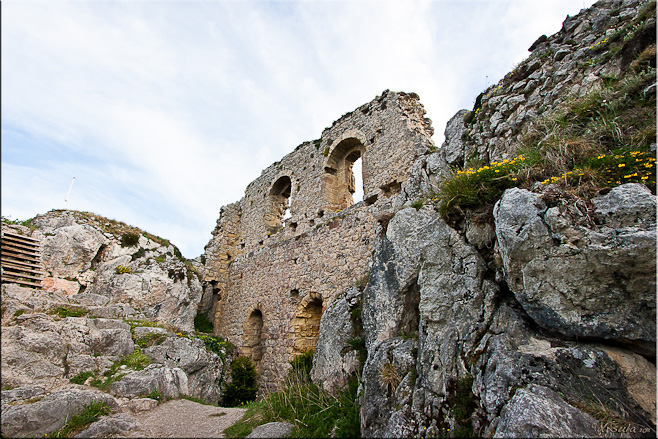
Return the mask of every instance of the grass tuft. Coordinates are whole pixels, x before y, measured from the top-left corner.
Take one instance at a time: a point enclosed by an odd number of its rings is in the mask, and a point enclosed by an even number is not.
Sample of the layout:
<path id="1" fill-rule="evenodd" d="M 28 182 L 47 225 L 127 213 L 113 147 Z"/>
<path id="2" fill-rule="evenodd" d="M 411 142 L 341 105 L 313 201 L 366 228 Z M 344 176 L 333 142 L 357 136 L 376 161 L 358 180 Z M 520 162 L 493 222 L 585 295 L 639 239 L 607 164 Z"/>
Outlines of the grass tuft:
<path id="1" fill-rule="evenodd" d="M 108 415 L 112 410 L 104 404 L 106 403 L 98 402 L 92 404 L 86 408 L 80 413 L 74 416 L 66 422 L 66 424 L 60 429 L 52 433 L 49 437 L 56 438 L 68 438 L 79 432 L 92 423 L 97 421 L 102 416 Z"/>

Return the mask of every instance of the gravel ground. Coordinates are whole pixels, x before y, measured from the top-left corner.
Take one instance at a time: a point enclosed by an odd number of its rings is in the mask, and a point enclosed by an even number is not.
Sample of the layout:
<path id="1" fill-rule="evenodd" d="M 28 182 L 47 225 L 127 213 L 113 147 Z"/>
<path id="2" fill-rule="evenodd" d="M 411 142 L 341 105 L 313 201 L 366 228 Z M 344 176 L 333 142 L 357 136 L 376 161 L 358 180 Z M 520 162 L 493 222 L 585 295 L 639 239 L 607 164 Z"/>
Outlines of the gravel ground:
<path id="1" fill-rule="evenodd" d="M 234 408 L 224 408 L 200 404 L 185 399 L 166 401 L 153 410 L 148 412 L 133 415 L 138 421 L 137 429 L 131 432 L 127 437 L 134 438 L 224 438 L 223 431 L 241 419 L 246 409 Z"/>

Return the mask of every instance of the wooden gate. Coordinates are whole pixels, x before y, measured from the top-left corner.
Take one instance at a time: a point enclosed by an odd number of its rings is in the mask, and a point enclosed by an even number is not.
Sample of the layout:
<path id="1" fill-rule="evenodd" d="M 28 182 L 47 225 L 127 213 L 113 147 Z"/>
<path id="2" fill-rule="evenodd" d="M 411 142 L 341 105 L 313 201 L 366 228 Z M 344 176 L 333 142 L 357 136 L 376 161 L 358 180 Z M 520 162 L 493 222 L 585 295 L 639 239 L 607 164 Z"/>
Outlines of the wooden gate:
<path id="1" fill-rule="evenodd" d="M 1 245 L 1 274 L 3 283 L 14 283 L 33 288 L 42 288 L 42 284 L 45 274 L 41 260 L 41 244 L 39 239 L 17 234 L 2 229 L 0 245 Z"/>

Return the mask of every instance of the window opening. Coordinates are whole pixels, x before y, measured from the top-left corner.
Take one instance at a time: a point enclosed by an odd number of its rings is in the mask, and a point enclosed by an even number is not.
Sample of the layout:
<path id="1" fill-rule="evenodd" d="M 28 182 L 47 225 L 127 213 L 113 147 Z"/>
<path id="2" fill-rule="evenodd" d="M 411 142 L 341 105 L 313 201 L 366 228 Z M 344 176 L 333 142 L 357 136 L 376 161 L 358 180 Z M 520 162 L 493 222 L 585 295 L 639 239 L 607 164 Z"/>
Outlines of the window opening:
<path id="1" fill-rule="evenodd" d="M 352 168 L 353 178 L 355 183 L 354 186 L 354 191 L 352 194 L 354 204 L 358 203 L 362 201 L 364 196 L 363 185 L 362 163 L 362 159 L 359 155 L 359 158 L 353 163 Z"/>
<path id="2" fill-rule="evenodd" d="M 291 216 L 289 202 L 291 194 L 291 179 L 287 176 L 283 176 L 274 183 L 269 194 L 269 202 L 270 206 L 265 215 L 265 226 L 268 234 L 275 234 L 282 230 L 284 225 L 284 220 Z"/>
<path id="3" fill-rule="evenodd" d="M 356 138 L 349 138 L 340 142 L 334 149 L 329 156 L 325 165 L 324 186 L 325 198 L 334 210 L 344 209 L 363 199 L 363 164 L 362 155 L 365 150 L 364 145 Z"/>

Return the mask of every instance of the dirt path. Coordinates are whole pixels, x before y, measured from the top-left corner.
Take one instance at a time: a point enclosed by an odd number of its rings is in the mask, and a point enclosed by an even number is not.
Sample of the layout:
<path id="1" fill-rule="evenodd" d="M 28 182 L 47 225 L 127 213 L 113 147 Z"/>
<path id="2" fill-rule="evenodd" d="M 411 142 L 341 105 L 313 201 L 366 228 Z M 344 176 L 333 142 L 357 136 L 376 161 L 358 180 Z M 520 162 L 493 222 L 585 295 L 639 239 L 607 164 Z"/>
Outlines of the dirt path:
<path id="1" fill-rule="evenodd" d="M 223 431 L 241 419 L 246 409 L 234 408 L 224 408 L 200 404 L 185 399 L 166 401 L 151 411 L 133 415 L 138 421 L 137 428 L 126 437 L 133 438 L 224 438 Z"/>

